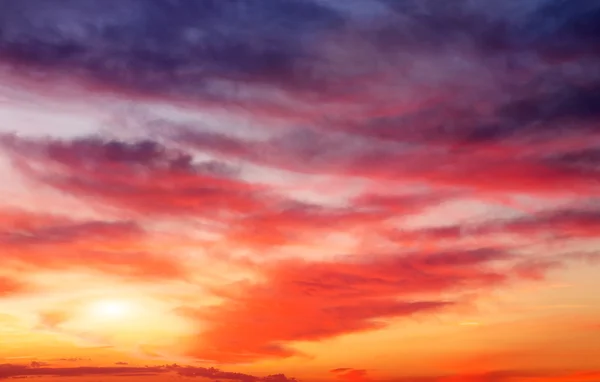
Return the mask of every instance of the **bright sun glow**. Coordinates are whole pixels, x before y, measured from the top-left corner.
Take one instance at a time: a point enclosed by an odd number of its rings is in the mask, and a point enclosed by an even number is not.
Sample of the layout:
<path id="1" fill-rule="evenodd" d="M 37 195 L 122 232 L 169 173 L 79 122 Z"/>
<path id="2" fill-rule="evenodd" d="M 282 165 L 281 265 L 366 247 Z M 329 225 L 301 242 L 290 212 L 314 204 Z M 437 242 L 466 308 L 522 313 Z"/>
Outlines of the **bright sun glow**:
<path id="1" fill-rule="evenodd" d="M 132 313 L 133 309 L 132 305 L 126 301 L 112 300 L 103 300 L 92 303 L 90 307 L 90 313 L 94 316 L 98 318 L 107 319 L 114 319 L 126 317 Z"/>

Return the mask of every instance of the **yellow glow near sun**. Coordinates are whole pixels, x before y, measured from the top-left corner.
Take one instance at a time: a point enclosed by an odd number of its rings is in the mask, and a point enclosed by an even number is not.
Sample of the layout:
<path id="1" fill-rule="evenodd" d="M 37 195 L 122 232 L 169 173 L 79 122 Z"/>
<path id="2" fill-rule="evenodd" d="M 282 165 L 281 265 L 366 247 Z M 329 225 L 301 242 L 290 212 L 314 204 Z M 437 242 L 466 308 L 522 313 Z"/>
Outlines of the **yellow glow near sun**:
<path id="1" fill-rule="evenodd" d="M 89 313 L 94 317 L 101 319 L 117 319 L 124 318 L 131 315 L 134 311 L 134 307 L 131 303 L 127 301 L 117 300 L 101 300 L 92 303 L 89 307 Z"/>
<path id="2" fill-rule="evenodd" d="M 175 309 L 177 307 L 159 300 L 150 294 L 145 295 L 130 293 L 94 293 L 80 298 L 72 304 L 70 308 L 65 309 L 65 314 L 69 317 L 68 321 L 61 325 L 61 333 L 86 345 L 99 346 L 112 346 L 120 351 L 133 352 L 139 352 L 142 345 L 151 347 L 155 353 L 166 352 L 170 354 L 178 354 L 182 342 L 195 331 L 197 324 L 178 314 Z"/>

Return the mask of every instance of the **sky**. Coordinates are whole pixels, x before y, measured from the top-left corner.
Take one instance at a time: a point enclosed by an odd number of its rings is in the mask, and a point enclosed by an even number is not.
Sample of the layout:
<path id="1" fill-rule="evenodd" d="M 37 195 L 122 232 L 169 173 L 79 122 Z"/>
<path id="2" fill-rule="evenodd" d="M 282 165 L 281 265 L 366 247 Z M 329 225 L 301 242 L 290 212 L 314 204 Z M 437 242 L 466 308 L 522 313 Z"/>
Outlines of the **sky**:
<path id="1" fill-rule="evenodd" d="M 41 382 L 67 379 L 74 382 L 195 380 L 202 382 L 600 382 L 600 2 L 589 0 L 0 0 L 0 380 L 34 378 Z"/>

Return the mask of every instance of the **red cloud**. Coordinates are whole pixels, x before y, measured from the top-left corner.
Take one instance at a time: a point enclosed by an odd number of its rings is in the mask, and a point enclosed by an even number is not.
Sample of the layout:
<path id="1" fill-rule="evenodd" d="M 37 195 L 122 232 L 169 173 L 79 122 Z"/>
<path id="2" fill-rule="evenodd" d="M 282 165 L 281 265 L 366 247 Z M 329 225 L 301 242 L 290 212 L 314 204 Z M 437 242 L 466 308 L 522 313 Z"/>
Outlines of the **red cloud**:
<path id="1" fill-rule="evenodd" d="M 491 262 L 508 259 L 503 252 L 482 250 L 473 252 L 417 254 L 407 256 L 358 258 L 353 262 L 312 262 L 293 261 L 262 267 L 264 282 L 253 284 L 242 284 L 224 289 L 221 294 L 225 302 L 208 310 L 188 312 L 197 319 L 205 321 L 208 327 L 191 350 L 191 354 L 204 359 L 212 359 L 224 362 L 245 362 L 266 357 L 284 357 L 294 354 L 294 350 L 286 346 L 289 342 L 318 340 L 343 334 L 385 327 L 384 319 L 434 311 L 448 306 L 452 301 L 425 300 L 415 297 L 424 293 L 435 295 L 440 292 L 470 290 L 498 285 L 505 280 L 505 276 L 492 270 L 488 266 Z"/>
<path id="2" fill-rule="evenodd" d="M 212 162 L 195 163 L 190 155 L 176 150 L 172 150 L 152 141 L 144 141 L 129 143 L 91 138 L 71 141 L 50 140 L 46 141 L 25 140 L 12 136 L 4 136 L 3 145 L 11 155 L 17 167 L 32 178 L 70 194 L 98 200 L 127 210 L 143 214 L 203 216 L 207 218 L 224 217 L 232 214 L 254 212 L 264 204 L 257 194 L 258 187 L 235 178 L 235 170 L 222 163 Z"/>
<path id="3" fill-rule="evenodd" d="M 227 244 L 256 248 L 281 245 L 301 241 L 308 238 L 319 238 L 330 232 L 349 232 L 372 231 L 387 219 L 415 214 L 452 196 L 447 192 L 399 195 L 369 194 L 357 197 L 346 207 L 332 208 L 289 200 L 272 192 L 265 186 L 260 186 L 238 179 L 229 167 L 219 162 L 195 163 L 190 154 L 166 147 L 154 141 L 127 142 L 107 141 L 94 138 L 70 141 L 50 140 L 29 140 L 5 135 L 4 144 L 19 169 L 36 180 L 70 194 L 118 207 L 131 213 L 201 218 L 217 227 L 227 227 L 223 234 Z"/>
<path id="4" fill-rule="evenodd" d="M 365 382 L 371 380 L 367 376 L 367 371 L 363 369 L 341 368 L 331 370 L 331 372 L 335 374 L 336 378 L 342 381 L 349 382 Z"/>
<path id="5" fill-rule="evenodd" d="M 441 145 L 437 142 L 426 140 L 408 148 L 393 141 L 376 141 L 359 137 L 335 134 L 329 129 L 318 131 L 301 131 L 262 141 L 248 141 L 218 133 L 197 131 L 191 128 L 176 128 L 169 138 L 183 145 L 210 152 L 225 158 L 236 158 L 271 167 L 310 173 L 349 175 L 381 180 L 387 179 L 424 184 L 440 188 L 456 188 L 475 191 L 481 196 L 492 198 L 507 194 L 529 194 L 541 196 L 572 195 L 576 192 L 591 196 L 600 193 L 600 188 L 590 171 L 576 166 L 569 166 L 547 159 L 550 152 L 542 150 L 536 154 L 536 147 L 521 147 L 517 153 L 510 150 L 487 150 L 481 147 L 456 148 L 453 144 Z M 563 148 L 558 154 L 581 149 L 582 140 L 576 140 L 573 147 Z"/>
<path id="6" fill-rule="evenodd" d="M 276 204 L 271 206 L 265 205 L 264 209 L 253 214 L 246 216 L 232 224 L 226 235 L 228 242 L 237 245 L 253 247 L 265 247 L 293 243 L 305 243 L 311 240 L 322 241 L 325 235 L 332 232 L 353 233 L 357 235 L 361 235 L 380 229 L 388 219 L 395 218 L 407 217 L 419 212 L 444 200 L 443 195 L 433 195 L 421 194 L 397 196 L 386 196 L 371 194 L 355 198 L 348 207 L 333 208 L 300 203 Z"/>
<path id="7" fill-rule="evenodd" d="M 185 271 L 177 262 L 158 252 L 159 248 L 151 248 L 151 243 L 157 245 L 160 241 L 149 241 L 142 227 L 130 222 L 78 221 L 62 216 L 38 214 L 15 210 L 0 210 L 0 249 L 3 254 L 0 258 L 0 264 L 10 264 L 11 268 L 16 270 L 49 269 L 62 270 L 72 268 L 92 268 L 100 271 L 123 276 L 143 279 L 172 278 L 184 277 Z"/>

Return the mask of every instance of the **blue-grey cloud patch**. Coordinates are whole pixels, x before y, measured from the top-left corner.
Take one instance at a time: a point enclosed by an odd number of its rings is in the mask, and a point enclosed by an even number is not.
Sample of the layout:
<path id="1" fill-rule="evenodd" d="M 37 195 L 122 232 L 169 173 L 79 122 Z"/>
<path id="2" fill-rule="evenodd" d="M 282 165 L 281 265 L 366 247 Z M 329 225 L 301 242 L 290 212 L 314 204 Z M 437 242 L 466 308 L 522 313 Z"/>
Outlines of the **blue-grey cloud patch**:
<path id="1" fill-rule="evenodd" d="M 576 86 L 565 84 L 558 88 L 535 95 L 518 98 L 518 96 L 505 104 L 498 106 L 493 121 L 478 120 L 476 116 L 470 121 L 454 130 L 446 131 L 446 137 L 436 133 L 428 135 L 449 141 L 473 144 L 477 144 L 524 139 L 554 139 L 560 136 L 564 137 L 585 134 L 591 134 L 600 132 L 597 122 L 600 118 L 600 84 L 594 83 L 583 86 Z"/>
<path id="2" fill-rule="evenodd" d="M 558 0 L 511 0 L 499 5 L 484 0 L 455 2 L 367 0 L 348 4 L 344 10 L 326 1 L 302 0 L 263 2 L 244 0 L 46 0 L 0 0 L 0 54 L 19 70 L 77 75 L 114 86 L 155 94 L 169 94 L 225 100 L 233 97 L 231 84 L 255 89 L 266 85 L 284 90 L 340 94 L 351 90 L 356 93 L 356 81 L 365 81 L 367 87 L 377 86 L 368 79 L 378 75 L 382 67 L 396 68 L 401 81 L 423 81 L 422 74 L 406 74 L 405 69 L 418 56 L 438 57 L 433 60 L 448 69 L 465 52 L 475 53 L 473 65 L 509 73 L 516 69 L 534 69 L 542 64 L 535 58 L 549 51 L 556 53 L 566 50 L 582 55 L 595 55 L 597 51 L 598 20 L 600 7 L 590 2 L 570 2 Z M 448 53 L 454 51 L 460 55 L 454 58 Z M 357 12 L 369 8 L 374 12 Z"/>
<path id="3" fill-rule="evenodd" d="M 219 79 L 246 82 L 293 82 L 303 70 L 302 63 L 310 62 L 310 46 L 317 43 L 318 34 L 341 25 L 343 18 L 334 10 L 309 1 L 293 0 L 282 2 L 257 2 L 242 0 L 205 0 L 199 1 L 175 0 L 118 0 L 99 1 L 91 0 L 75 1 L 53 0 L 41 3 L 34 0 L 15 1 L 3 0 L 0 4 L 0 53 L 16 62 L 61 72 L 75 71 L 116 85 L 133 87 L 145 91 L 167 92 L 171 90 L 191 94 L 205 90 L 209 81 Z"/>
<path id="4" fill-rule="evenodd" d="M 571 55 L 593 55 L 597 57 L 600 53 L 600 4 L 593 1 L 548 0 L 539 2 L 539 6 L 532 15 L 523 29 L 525 41 L 535 44 L 543 51 L 556 57 L 563 57 Z"/>

